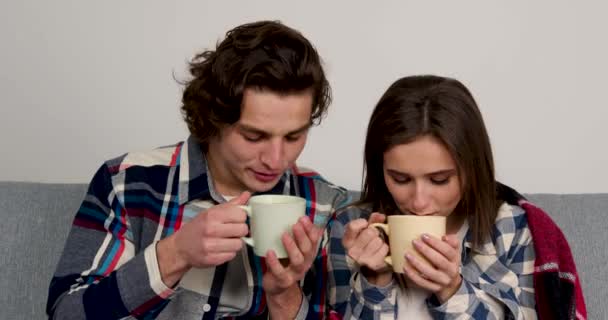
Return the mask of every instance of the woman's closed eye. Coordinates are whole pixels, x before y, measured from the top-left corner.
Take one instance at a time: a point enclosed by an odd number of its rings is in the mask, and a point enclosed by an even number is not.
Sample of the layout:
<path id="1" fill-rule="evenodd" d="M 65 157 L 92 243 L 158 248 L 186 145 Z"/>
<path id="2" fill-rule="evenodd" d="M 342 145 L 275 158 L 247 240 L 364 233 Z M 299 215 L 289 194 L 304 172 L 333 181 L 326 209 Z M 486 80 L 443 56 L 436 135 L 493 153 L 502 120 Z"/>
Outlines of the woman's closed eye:
<path id="1" fill-rule="evenodd" d="M 443 176 L 445 177 L 431 177 L 430 180 L 433 184 L 438 185 L 443 185 L 447 184 L 450 180 L 450 179 L 449 175 L 448 177 Z"/>
<path id="2" fill-rule="evenodd" d="M 399 184 L 405 184 L 411 181 L 411 178 L 407 176 L 399 175 L 391 175 L 392 180 L 396 183 Z"/>

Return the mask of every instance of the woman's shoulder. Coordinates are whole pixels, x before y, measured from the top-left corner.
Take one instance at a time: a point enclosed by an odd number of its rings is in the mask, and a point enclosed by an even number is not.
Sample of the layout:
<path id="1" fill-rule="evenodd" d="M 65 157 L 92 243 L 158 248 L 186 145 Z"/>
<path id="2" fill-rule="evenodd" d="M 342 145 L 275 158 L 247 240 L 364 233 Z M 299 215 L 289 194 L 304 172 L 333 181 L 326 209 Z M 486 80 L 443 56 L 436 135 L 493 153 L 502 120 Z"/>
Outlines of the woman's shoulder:
<path id="1" fill-rule="evenodd" d="M 517 205 L 510 204 L 504 201 L 499 208 L 497 214 L 495 222 L 495 227 L 500 230 L 509 231 L 513 231 L 521 229 L 527 228 L 528 226 L 527 218 L 525 210 L 521 207 Z"/>
<path id="2" fill-rule="evenodd" d="M 494 242 L 497 247 L 498 251 L 508 252 L 511 248 L 531 244 L 531 235 L 528 223 L 526 212 L 523 208 L 517 205 L 509 204 L 505 202 L 499 207 L 497 216 L 495 222 L 493 233 Z"/>

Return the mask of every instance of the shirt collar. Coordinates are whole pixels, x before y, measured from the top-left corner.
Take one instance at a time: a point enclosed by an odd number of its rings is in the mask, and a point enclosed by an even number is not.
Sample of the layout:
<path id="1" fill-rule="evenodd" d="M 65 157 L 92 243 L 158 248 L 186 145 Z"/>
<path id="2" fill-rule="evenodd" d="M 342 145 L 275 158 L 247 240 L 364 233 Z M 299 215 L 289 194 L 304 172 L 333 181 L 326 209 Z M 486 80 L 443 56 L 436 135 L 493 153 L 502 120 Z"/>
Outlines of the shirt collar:
<path id="1" fill-rule="evenodd" d="M 191 134 L 186 141 L 181 145 L 181 149 L 178 151 L 179 175 L 179 188 L 178 192 L 179 198 L 179 204 L 182 205 L 194 199 L 200 199 L 207 200 L 212 199 L 218 202 L 224 202 L 224 198 L 220 194 L 216 192 L 213 186 L 213 181 L 208 166 L 207 160 L 200 143 Z M 278 183 L 270 190 L 262 193 L 269 194 L 290 194 L 293 189 L 291 186 L 292 182 L 293 170 L 289 168 L 281 177 Z"/>
<path id="2" fill-rule="evenodd" d="M 496 249 L 490 237 L 486 237 L 485 241 L 483 242 L 481 246 L 477 247 L 474 246 L 472 240 L 472 233 L 469 227 L 468 221 L 465 221 L 458 232 L 459 237 L 463 240 L 463 248 L 466 248 L 466 251 L 472 251 L 478 254 L 485 255 L 496 255 Z"/>

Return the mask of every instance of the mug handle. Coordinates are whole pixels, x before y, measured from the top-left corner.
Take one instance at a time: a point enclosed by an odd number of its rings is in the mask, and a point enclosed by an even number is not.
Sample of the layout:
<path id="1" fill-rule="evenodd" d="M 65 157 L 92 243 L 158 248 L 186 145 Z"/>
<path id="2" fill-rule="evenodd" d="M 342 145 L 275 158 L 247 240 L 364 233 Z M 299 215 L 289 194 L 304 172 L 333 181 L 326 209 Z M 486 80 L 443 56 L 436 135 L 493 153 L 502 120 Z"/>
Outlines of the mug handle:
<path id="1" fill-rule="evenodd" d="M 246 212 L 249 217 L 251 217 L 252 214 L 251 207 L 246 205 L 239 205 L 238 207 L 242 209 Z M 241 239 L 248 245 L 252 247 L 254 247 L 254 242 L 253 238 L 249 237 L 242 237 Z"/>
<path id="2" fill-rule="evenodd" d="M 382 223 L 373 223 L 369 226 L 372 227 L 378 228 L 383 230 L 387 236 L 389 235 L 390 231 L 388 224 Z M 388 265 L 392 267 L 393 266 L 392 261 L 392 259 L 390 255 L 389 255 L 385 257 L 384 260 Z"/>

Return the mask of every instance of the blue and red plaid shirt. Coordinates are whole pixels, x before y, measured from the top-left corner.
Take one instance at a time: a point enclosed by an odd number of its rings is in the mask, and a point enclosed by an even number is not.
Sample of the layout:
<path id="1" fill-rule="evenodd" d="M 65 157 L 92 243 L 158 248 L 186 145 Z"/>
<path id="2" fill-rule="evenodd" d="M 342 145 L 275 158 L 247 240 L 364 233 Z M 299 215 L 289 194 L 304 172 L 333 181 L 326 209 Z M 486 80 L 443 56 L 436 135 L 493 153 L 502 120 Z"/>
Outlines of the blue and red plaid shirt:
<path id="1" fill-rule="evenodd" d="M 214 191 L 204 154 L 195 139 L 190 137 L 187 141 L 147 152 L 129 153 L 104 163 L 92 179 L 87 193 L 76 215 L 62 255 L 50 286 L 46 312 L 54 319 L 151 319 L 213 319 L 233 317 L 248 318 L 268 318 L 262 283 L 265 264 L 247 245 L 229 262 L 214 268 L 190 269 L 175 288 L 167 288 L 161 279 L 155 248 L 157 242 L 179 230 L 181 226 L 210 207 L 226 200 Z M 326 227 L 333 212 L 349 200 L 346 190 L 331 184 L 313 172 L 293 168 L 285 172 L 278 184 L 266 193 L 298 195 L 307 199 L 307 214 L 317 226 Z M 298 315 L 299 319 L 325 318 L 326 314 L 327 256 L 325 248 L 329 237 L 327 228 L 314 264 L 301 283 L 304 296 Z"/>

